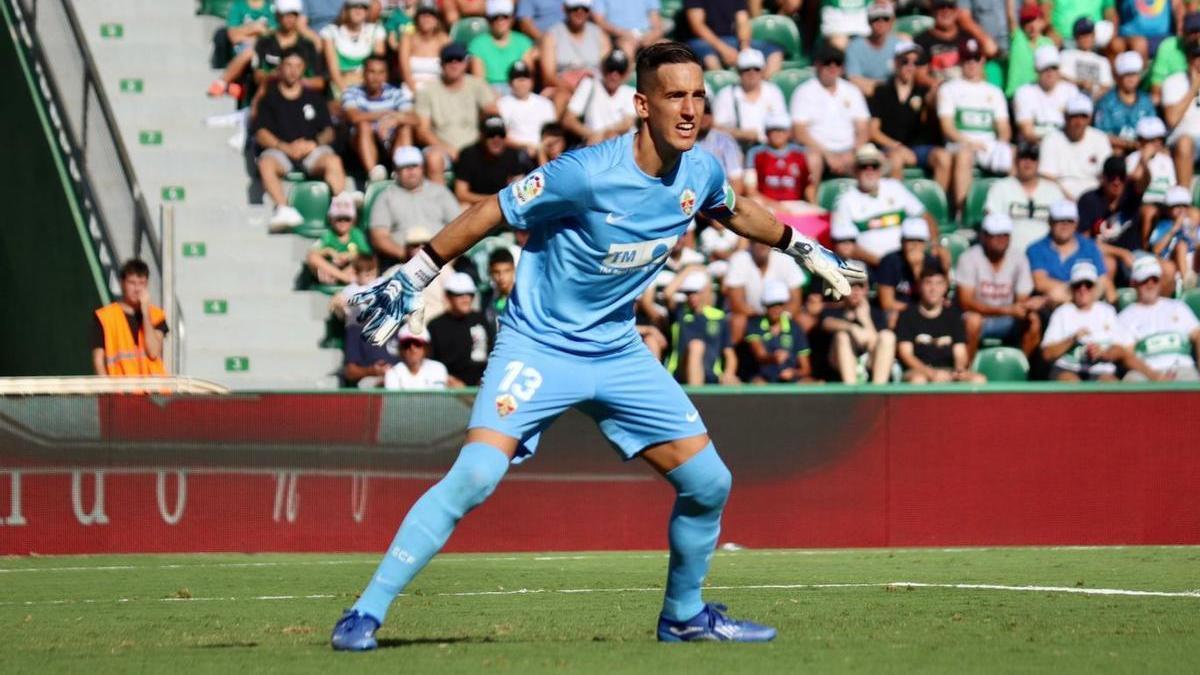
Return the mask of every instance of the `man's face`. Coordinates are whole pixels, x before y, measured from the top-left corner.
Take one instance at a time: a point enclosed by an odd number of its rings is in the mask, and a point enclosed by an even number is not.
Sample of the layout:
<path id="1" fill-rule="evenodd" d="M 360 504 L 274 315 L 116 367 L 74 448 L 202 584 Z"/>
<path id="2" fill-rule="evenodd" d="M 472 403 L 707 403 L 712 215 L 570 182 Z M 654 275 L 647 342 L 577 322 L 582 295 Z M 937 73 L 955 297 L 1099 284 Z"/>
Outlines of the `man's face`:
<path id="1" fill-rule="evenodd" d="M 443 60 L 442 64 L 443 74 L 443 80 L 447 83 L 454 83 L 460 81 L 464 76 L 466 72 L 466 59 L 453 59 Z"/>
<path id="2" fill-rule="evenodd" d="M 411 165 L 402 167 L 397 172 L 400 185 L 404 188 L 409 190 L 413 190 L 417 188 L 422 184 L 424 177 L 422 165 Z"/>
<path id="3" fill-rule="evenodd" d="M 406 366 L 412 369 L 416 369 L 420 367 L 425 357 L 425 343 L 418 340 L 405 340 L 400 344 L 401 356 Z"/>
<path id="4" fill-rule="evenodd" d="M 1077 222 L 1073 220 L 1065 220 L 1063 221 L 1052 221 L 1050 227 L 1050 234 L 1052 241 L 1058 244 L 1065 244 L 1074 238 Z"/>
<path id="5" fill-rule="evenodd" d="M 757 91 L 761 84 L 763 77 L 761 68 L 754 67 L 740 70 L 739 73 L 741 86 L 745 91 L 750 92 Z"/>
<path id="6" fill-rule="evenodd" d="M 470 313 L 473 300 L 473 294 L 453 294 L 447 293 L 447 311 L 454 316 L 461 317 Z"/>
<path id="7" fill-rule="evenodd" d="M 1160 296 L 1161 288 L 1160 278 L 1157 276 L 1153 276 L 1140 283 L 1135 285 L 1139 302 L 1146 304 L 1154 304 Z"/>
<path id="8" fill-rule="evenodd" d="M 305 66 L 303 58 L 293 53 L 282 60 L 279 69 L 280 81 L 287 86 L 293 86 L 303 77 Z"/>
<path id="9" fill-rule="evenodd" d="M 819 64 L 816 69 L 818 79 L 823 86 L 828 88 L 833 86 L 843 73 L 843 63 L 839 60 L 835 59 L 825 63 Z"/>
<path id="10" fill-rule="evenodd" d="M 289 35 L 296 31 L 299 23 L 299 13 L 295 12 L 289 12 L 287 13 L 281 13 L 277 14 L 278 28 L 279 32 L 286 35 Z"/>
<path id="11" fill-rule="evenodd" d="M 506 262 L 493 263 L 489 268 L 489 277 L 492 284 L 499 295 L 506 297 L 511 294 L 512 289 L 515 283 L 515 267 L 512 263 Z"/>
<path id="12" fill-rule="evenodd" d="M 576 7 L 574 8 L 564 7 L 564 12 L 566 16 L 566 23 L 569 28 L 577 31 L 582 29 L 586 24 L 590 18 L 590 10 L 586 7 Z"/>
<path id="13" fill-rule="evenodd" d="M 1090 125 L 1091 119 L 1089 115 L 1076 114 L 1067 116 L 1065 127 L 1065 134 L 1072 142 L 1076 142 L 1083 137 L 1087 129 Z"/>
<path id="14" fill-rule="evenodd" d="M 566 149 L 566 139 L 562 136 L 553 134 L 543 135 L 541 142 L 542 148 L 549 160 L 557 159 Z"/>
<path id="15" fill-rule="evenodd" d="M 790 130 L 786 129 L 771 129 L 767 131 L 767 139 L 768 143 L 771 147 L 779 149 L 785 147 L 790 140 Z"/>
<path id="16" fill-rule="evenodd" d="M 142 293 L 148 288 L 148 277 L 135 274 L 127 274 L 121 281 L 121 286 L 123 297 L 127 304 L 137 306 Z"/>
<path id="17" fill-rule="evenodd" d="M 689 308 L 694 312 L 700 312 L 706 305 L 706 292 L 705 288 L 698 291 L 687 293 L 686 298 Z"/>
<path id="18" fill-rule="evenodd" d="M 927 245 L 926 241 L 914 239 L 903 239 L 901 244 L 903 256 L 910 264 L 914 264 L 924 259 Z"/>
<path id="19" fill-rule="evenodd" d="M 1035 157 L 1023 157 L 1018 158 L 1016 164 L 1016 176 L 1019 181 L 1030 181 L 1035 179 L 1038 175 L 1039 159 Z"/>
<path id="20" fill-rule="evenodd" d="M 895 19 L 891 17 L 877 17 L 869 20 L 871 33 L 875 38 L 884 38 L 891 30 Z"/>
<path id="21" fill-rule="evenodd" d="M 489 23 L 489 27 L 492 35 L 498 38 L 502 38 L 506 36 L 510 33 L 512 26 L 512 15 L 497 15 L 488 19 Z"/>
<path id="22" fill-rule="evenodd" d="M 881 168 L 879 164 L 874 162 L 860 163 L 856 167 L 856 174 L 859 190 L 865 193 L 873 194 L 878 191 L 881 175 Z"/>
<path id="23" fill-rule="evenodd" d="M 529 77 L 516 77 L 509 82 L 514 96 L 520 99 L 525 99 L 532 92 L 533 86 L 533 80 Z"/>
<path id="24" fill-rule="evenodd" d="M 1131 74 L 1121 75 L 1117 80 L 1118 87 L 1121 92 L 1128 94 L 1134 93 L 1139 86 L 1141 78 L 1140 73 L 1129 73 Z"/>
<path id="25" fill-rule="evenodd" d="M 785 305 L 781 303 L 777 304 L 772 304 L 765 307 L 768 320 L 773 324 L 779 321 L 785 309 Z"/>
<path id="26" fill-rule="evenodd" d="M 506 134 L 492 133 L 485 137 L 484 142 L 485 148 L 488 154 L 496 158 L 503 153 L 506 143 Z"/>
<path id="27" fill-rule="evenodd" d="M 627 72 L 616 70 L 607 70 L 602 75 L 602 82 L 606 90 L 611 93 L 616 91 L 627 78 Z"/>
<path id="28" fill-rule="evenodd" d="M 1081 281 L 1071 285 L 1072 299 L 1075 305 L 1081 309 L 1088 309 L 1095 301 L 1094 283 L 1090 281 Z"/>
<path id="29" fill-rule="evenodd" d="M 935 24 L 940 31 L 949 31 L 954 29 L 957 23 L 957 7 L 952 6 L 941 6 L 934 9 L 934 16 Z"/>
<path id="30" fill-rule="evenodd" d="M 981 79 L 983 74 L 983 58 L 966 58 L 960 61 L 963 75 L 965 79 L 972 81 L 977 81 Z"/>
<path id="31" fill-rule="evenodd" d="M 1059 72 L 1057 67 L 1050 67 L 1044 69 L 1038 73 L 1038 82 L 1043 90 L 1048 91 L 1052 89 L 1059 81 Z"/>
<path id="32" fill-rule="evenodd" d="M 940 274 L 932 274 L 922 279 L 920 285 L 920 294 L 922 304 L 928 307 L 938 306 L 943 304 L 948 290 L 948 283 L 946 277 Z"/>
<path id="33" fill-rule="evenodd" d="M 897 80 L 903 84 L 908 84 L 914 80 L 919 57 L 916 53 L 907 53 L 895 59 L 895 75 Z"/>
<path id="34" fill-rule="evenodd" d="M 1011 236 L 1008 234 L 992 234 L 984 233 L 982 237 L 982 242 L 984 250 L 991 257 L 997 259 L 1002 258 L 1007 251 L 1010 244 Z"/>
<path id="35" fill-rule="evenodd" d="M 364 69 L 364 87 L 368 92 L 375 93 L 379 92 L 383 87 L 387 80 L 388 74 L 386 64 L 379 60 L 372 59 L 366 62 Z"/>
<path id="36" fill-rule="evenodd" d="M 1125 187 L 1127 180 L 1126 176 L 1120 175 L 1116 175 L 1112 176 L 1104 175 L 1101 180 L 1101 186 L 1103 194 L 1109 199 L 1114 199 L 1122 193 Z"/>
<path id="37" fill-rule="evenodd" d="M 348 8 L 346 13 L 346 17 L 350 25 L 355 27 L 365 23 L 368 17 L 368 7 L 361 5 L 355 5 Z"/>
<path id="38" fill-rule="evenodd" d="M 646 92 L 635 94 L 635 105 L 639 116 L 643 121 L 652 138 L 660 139 L 678 152 L 684 152 L 692 148 L 697 138 L 700 118 L 704 112 L 705 86 L 701 68 L 694 63 L 664 64 L 648 79 Z"/>

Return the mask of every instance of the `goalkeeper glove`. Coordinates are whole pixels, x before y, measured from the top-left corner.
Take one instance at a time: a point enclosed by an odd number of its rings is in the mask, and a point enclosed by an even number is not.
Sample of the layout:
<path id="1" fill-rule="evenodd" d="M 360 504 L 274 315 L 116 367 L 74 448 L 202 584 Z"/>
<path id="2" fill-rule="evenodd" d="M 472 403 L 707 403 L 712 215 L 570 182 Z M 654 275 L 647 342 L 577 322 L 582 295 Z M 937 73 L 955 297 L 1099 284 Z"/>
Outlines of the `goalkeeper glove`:
<path id="1" fill-rule="evenodd" d="M 789 228 L 792 234 L 790 243 L 782 250 L 811 273 L 825 281 L 826 292 L 834 301 L 850 294 L 851 284 L 868 282 L 866 272 L 850 266 L 840 257 L 814 240 Z"/>
<path id="2" fill-rule="evenodd" d="M 422 249 L 405 264 L 392 267 L 368 287 L 350 298 L 350 305 L 358 309 L 357 317 L 362 329 L 363 336 L 372 344 L 382 347 L 399 329 L 406 320 L 412 332 L 420 334 L 424 329 L 424 312 L 422 291 L 440 272 L 426 252 Z"/>

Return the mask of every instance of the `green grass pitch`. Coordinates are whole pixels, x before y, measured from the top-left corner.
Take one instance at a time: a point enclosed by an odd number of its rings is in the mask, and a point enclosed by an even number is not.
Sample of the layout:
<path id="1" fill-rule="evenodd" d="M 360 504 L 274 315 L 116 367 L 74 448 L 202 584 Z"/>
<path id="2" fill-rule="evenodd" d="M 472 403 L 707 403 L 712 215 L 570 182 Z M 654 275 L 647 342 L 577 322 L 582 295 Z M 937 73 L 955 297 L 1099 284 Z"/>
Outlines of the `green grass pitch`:
<path id="1" fill-rule="evenodd" d="M 396 603 L 380 635 L 382 649 L 370 654 L 332 653 L 327 645 L 330 627 L 373 572 L 376 555 L 192 555 L 0 558 L 0 673 L 331 673 L 365 673 L 710 672 L 733 673 L 814 672 L 1197 672 L 1200 654 L 1200 547 L 1136 547 L 768 551 L 721 552 L 715 556 L 705 598 L 727 603 L 734 614 L 778 626 L 780 637 L 769 645 L 660 645 L 653 640 L 666 559 L 659 552 L 461 555 L 439 556 Z"/>

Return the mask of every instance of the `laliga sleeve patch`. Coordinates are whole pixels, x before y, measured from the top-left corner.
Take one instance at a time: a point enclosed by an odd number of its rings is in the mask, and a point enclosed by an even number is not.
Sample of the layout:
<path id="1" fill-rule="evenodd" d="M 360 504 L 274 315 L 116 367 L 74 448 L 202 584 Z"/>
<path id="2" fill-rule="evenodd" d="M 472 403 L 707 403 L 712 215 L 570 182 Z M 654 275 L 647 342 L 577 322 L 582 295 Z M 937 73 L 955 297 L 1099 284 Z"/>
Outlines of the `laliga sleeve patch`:
<path id="1" fill-rule="evenodd" d="M 543 192 L 545 185 L 545 178 L 541 172 L 536 172 L 531 174 L 521 181 L 513 184 L 512 189 L 513 195 L 518 205 L 524 205 L 536 198 Z"/>

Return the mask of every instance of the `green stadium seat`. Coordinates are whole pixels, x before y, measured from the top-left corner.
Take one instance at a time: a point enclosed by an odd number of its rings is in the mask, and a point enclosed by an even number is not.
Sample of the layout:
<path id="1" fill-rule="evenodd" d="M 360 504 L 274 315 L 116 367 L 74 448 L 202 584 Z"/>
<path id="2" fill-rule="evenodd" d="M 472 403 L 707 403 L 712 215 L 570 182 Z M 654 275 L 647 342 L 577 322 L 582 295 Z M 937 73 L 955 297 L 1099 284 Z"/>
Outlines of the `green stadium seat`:
<path id="1" fill-rule="evenodd" d="M 222 19 L 226 19 L 234 0 L 202 0 L 198 9 L 198 14 L 218 17 Z"/>
<path id="2" fill-rule="evenodd" d="M 961 214 L 960 229 L 978 230 L 983 218 L 983 213 L 988 189 L 998 178 L 978 176 L 973 179 Z"/>
<path id="3" fill-rule="evenodd" d="M 849 178 L 834 178 L 825 180 L 818 186 L 817 193 L 817 201 L 819 206 L 827 211 L 833 211 L 837 201 L 841 194 L 855 185 L 855 179 Z"/>
<path id="4" fill-rule="evenodd" d="M 292 183 L 299 183 L 307 180 L 307 175 L 302 171 L 293 170 L 288 172 L 284 175 L 284 181 Z"/>
<path id="5" fill-rule="evenodd" d="M 368 184 L 365 193 L 362 207 L 359 214 L 357 226 L 365 232 L 369 229 L 370 212 L 375 200 L 378 196 L 392 181 L 388 180 L 382 180 L 373 182 Z"/>
<path id="6" fill-rule="evenodd" d="M 801 48 L 801 37 L 794 20 L 789 17 L 769 14 L 763 14 L 751 20 L 752 39 L 772 43 L 782 48 L 784 52 L 784 59 L 794 66 L 801 66 L 808 65 L 808 61 Z"/>
<path id="7" fill-rule="evenodd" d="M 304 217 L 304 222 L 293 230 L 294 233 L 311 238 L 317 238 L 326 228 L 326 220 L 331 198 L 330 190 L 327 184 L 321 181 L 305 181 L 294 186 L 289 196 L 289 205 L 296 209 Z"/>
<path id="8" fill-rule="evenodd" d="M 951 260 L 951 268 L 955 267 L 959 258 L 970 246 L 970 242 L 963 233 L 957 232 L 953 232 L 940 235 L 939 244 L 950 252 Z"/>
<path id="9" fill-rule="evenodd" d="M 1137 301 L 1137 293 L 1135 289 L 1127 287 L 1117 289 L 1117 298 L 1116 309 L 1119 311 L 1132 304 Z"/>
<path id="10" fill-rule="evenodd" d="M 1191 187 L 1192 201 L 1192 205 L 1195 206 L 1200 207 L 1200 175 L 1193 178 Z"/>
<path id="11" fill-rule="evenodd" d="M 894 29 L 896 33 L 904 33 L 914 37 L 933 26 L 934 20 L 931 16 L 921 15 L 910 15 L 897 18 Z"/>
<path id="12" fill-rule="evenodd" d="M 1196 316 L 1200 319 L 1200 288 L 1194 288 L 1184 292 L 1181 299 L 1187 304 Z"/>
<path id="13" fill-rule="evenodd" d="M 938 224 L 939 230 L 950 231 L 956 229 L 950 219 L 947 197 L 941 187 L 933 180 L 922 178 L 904 180 L 904 184 L 921 202 L 927 211 Z"/>
<path id="14" fill-rule="evenodd" d="M 813 70 L 810 66 L 803 68 L 785 68 L 781 70 L 773 76 L 771 81 L 779 87 L 783 94 L 785 102 L 789 103 L 793 92 L 802 83 L 813 77 Z"/>
<path id="15" fill-rule="evenodd" d="M 903 179 L 907 181 L 908 180 L 922 178 L 926 178 L 927 176 L 924 170 L 918 167 L 907 167 L 903 169 Z"/>
<path id="16" fill-rule="evenodd" d="M 715 96 L 722 88 L 736 84 L 740 81 L 738 73 L 731 70 L 718 70 L 714 71 L 705 71 L 704 76 L 711 94 Z"/>
<path id="17" fill-rule="evenodd" d="M 465 17 L 458 20 L 452 27 L 450 33 L 451 39 L 465 47 L 477 36 L 489 32 L 489 27 L 486 19 L 482 17 Z"/>
<path id="18" fill-rule="evenodd" d="M 972 368 L 973 370 L 984 375 L 991 382 L 1023 382 L 1028 379 L 1029 363 L 1023 352 L 1017 348 L 1000 346 L 982 349 L 977 353 Z"/>

